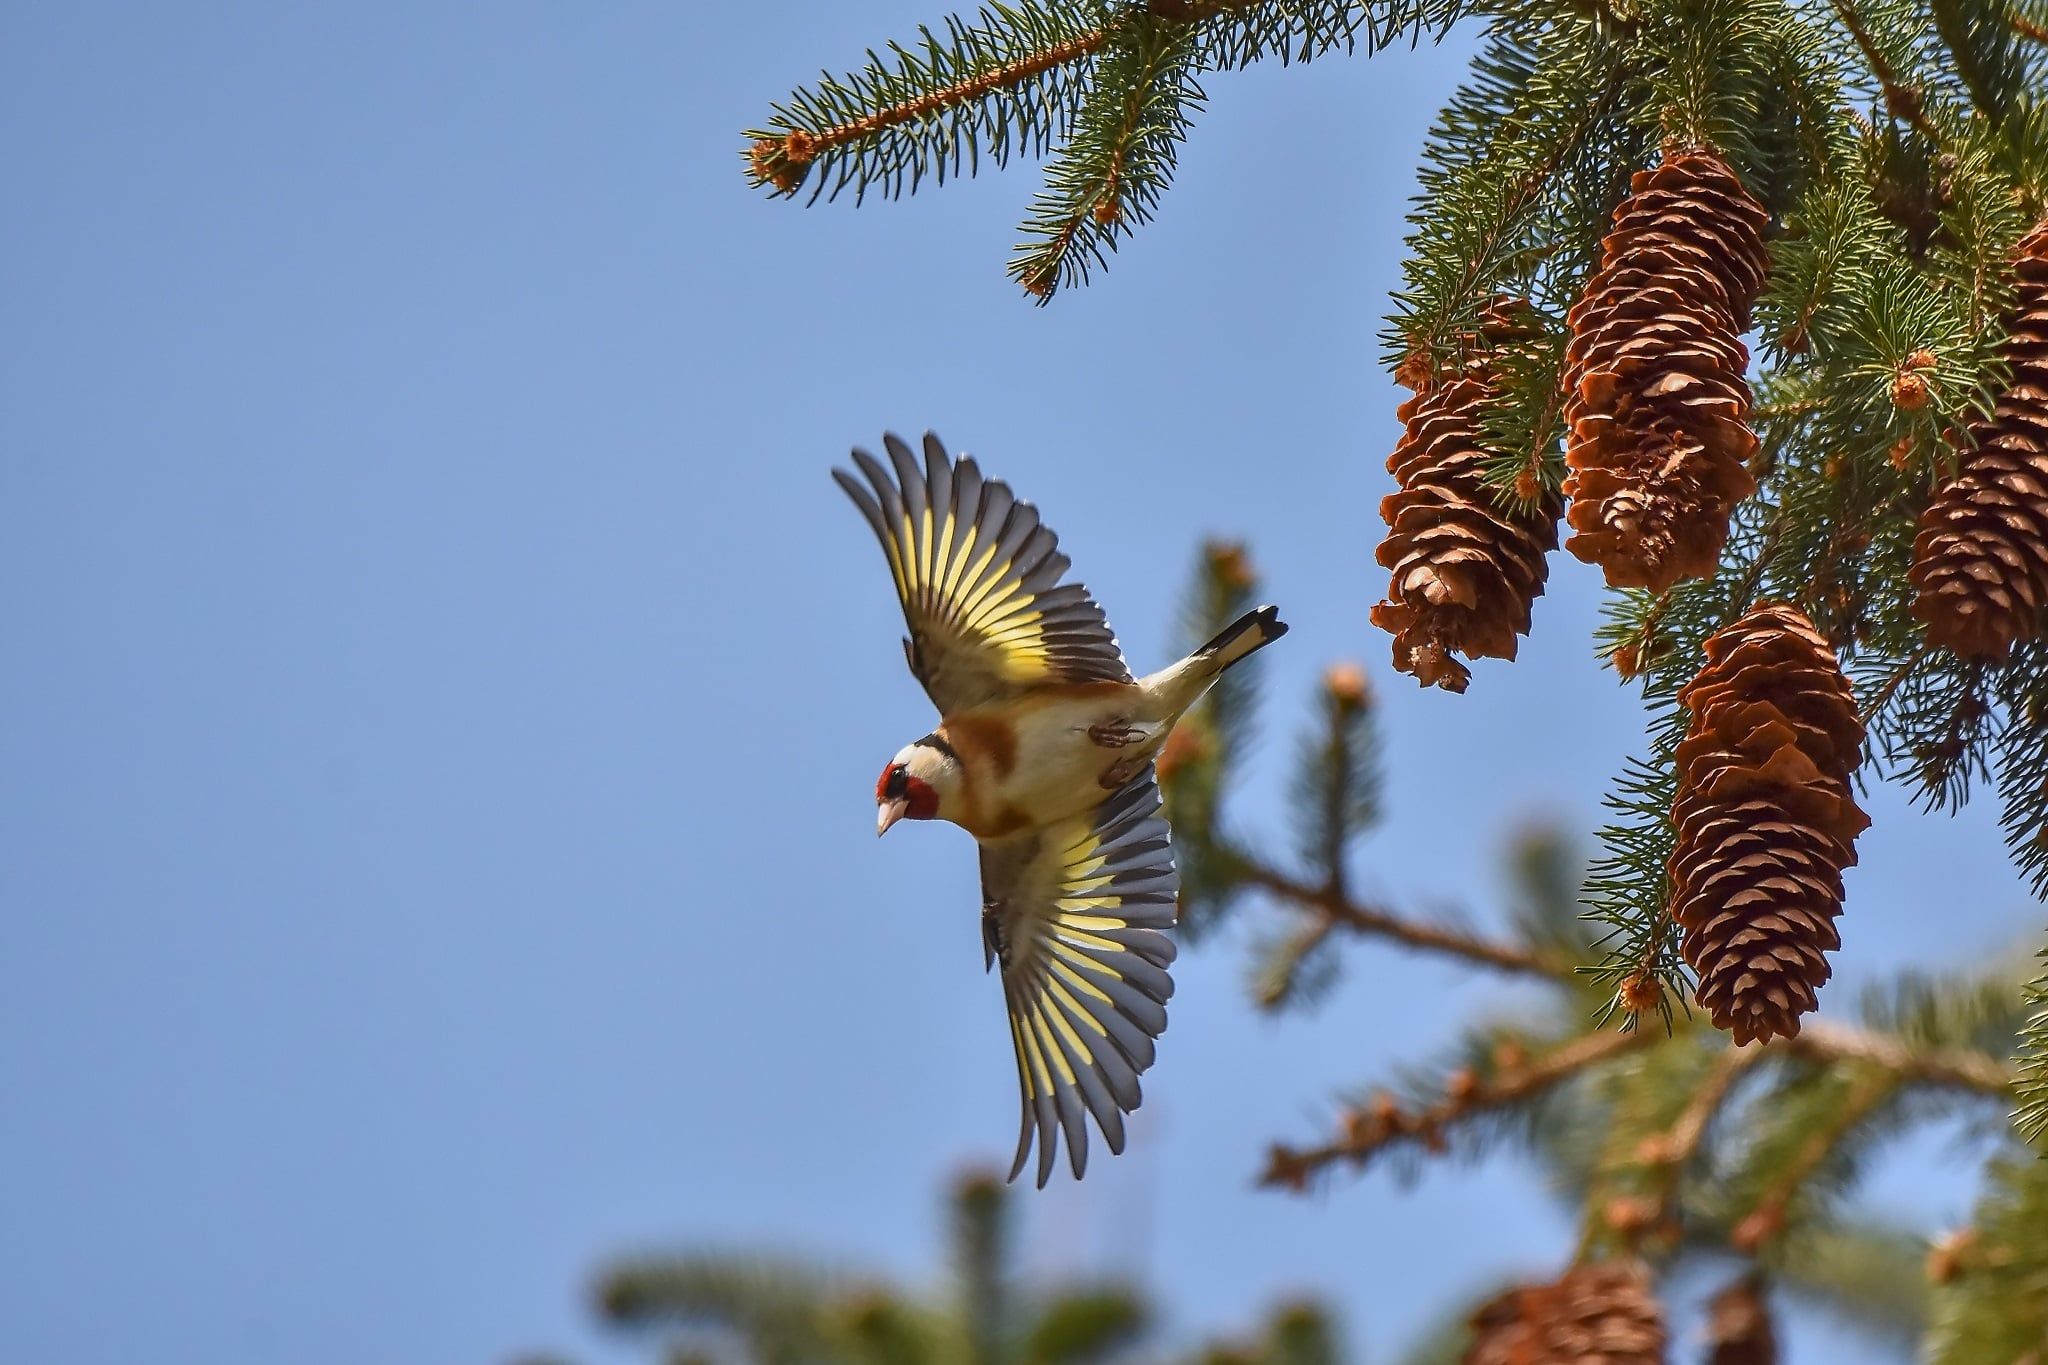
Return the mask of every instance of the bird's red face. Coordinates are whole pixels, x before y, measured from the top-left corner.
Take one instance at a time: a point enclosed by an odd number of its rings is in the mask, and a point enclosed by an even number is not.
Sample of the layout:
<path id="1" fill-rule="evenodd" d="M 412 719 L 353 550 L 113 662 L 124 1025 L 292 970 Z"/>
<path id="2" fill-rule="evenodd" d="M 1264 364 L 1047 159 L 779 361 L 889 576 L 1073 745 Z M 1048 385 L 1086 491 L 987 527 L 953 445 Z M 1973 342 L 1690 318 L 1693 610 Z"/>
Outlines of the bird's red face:
<path id="1" fill-rule="evenodd" d="M 940 803 L 938 792 L 922 779 L 911 774 L 906 765 L 899 761 L 892 761 L 883 771 L 875 787 L 878 807 L 877 828 L 878 837 L 900 819 L 929 820 L 937 815 Z"/>

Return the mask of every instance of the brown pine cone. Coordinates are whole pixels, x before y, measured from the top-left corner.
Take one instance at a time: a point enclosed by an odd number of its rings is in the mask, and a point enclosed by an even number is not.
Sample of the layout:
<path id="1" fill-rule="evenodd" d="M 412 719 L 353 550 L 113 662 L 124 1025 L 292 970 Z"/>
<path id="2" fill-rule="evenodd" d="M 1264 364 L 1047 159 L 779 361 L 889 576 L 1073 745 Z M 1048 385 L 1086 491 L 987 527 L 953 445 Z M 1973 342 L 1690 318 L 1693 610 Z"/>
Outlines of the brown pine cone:
<path id="1" fill-rule="evenodd" d="M 1736 1042 L 1798 1034 L 1800 1016 L 1816 1007 L 1816 993 L 1831 973 L 1825 954 L 1840 945 L 1833 921 L 1841 909 L 1843 868 L 1854 864 L 1853 840 L 1869 822 L 1855 801 L 1848 782 L 1860 759 L 1864 731 L 1851 690 L 1831 648 L 1802 613 L 1786 605 L 1761 605 L 1706 640 L 1706 664 L 1678 696 L 1690 713 L 1689 729 L 1677 749 L 1678 787 L 1672 811 L 1677 840 L 1668 865 L 1671 917 L 1683 932 L 1681 949 L 1698 976 L 1697 999 L 1716 1027 L 1731 1031 Z"/>
<path id="2" fill-rule="evenodd" d="M 1462 1365 L 1661 1365 L 1667 1337 L 1648 1272 L 1639 1262 L 1619 1260 L 1577 1266 L 1553 1284 L 1512 1288 L 1481 1307 L 1471 1320 L 1473 1339 Z"/>
<path id="3" fill-rule="evenodd" d="M 1707 1329 L 1708 1344 L 1707 1365 L 1777 1365 L 1778 1351 L 1765 1285 L 1757 1276 L 1742 1277 L 1726 1286 L 1709 1302 Z"/>
<path id="4" fill-rule="evenodd" d="M 1527 305 L 1504 300 L 1495 305 L 1463 371 L 1438 380 L 1397 409 L 1405 430 L 1387 463 L 1400 488 L 1382 500 L 1381 513 L 1390 530 L 1376 551 L 1377 562 L 1392 571 L 1387 599 L 1372 608 L 1371 622 L 1393 634 L 1394 667 L 1428 684 L 1463 693 L 1471 673 L 1451 656 L 1515 658 L 1518 635 L 1529 632 L 1533 600 L 1543 592 L 1549 551 L 1555 549 L 1562 500 L 1556 492 L 1537 485 L 1535 498 L 1524 506 L 1507 505 L 1483 477 L 1487 461 L 1481 412 L 1493 389 L 1488 357 L 1525 338 Z"/>
<path id="5" fill-rule="evenodd" d="M 1991 417 L 1973 422 L 1955 478 L 1936 493 L 1920 518 L 1909 579 L 1917 593 L 1912 613 L 1925 624 L 1929 641 L 1970 659 L 2003 659 L 2016 641 L 2040 636 L 2048 625 L 2043 606 L 2048 604 L 2048 221 L 2020 242 L 2015 263 L 2016 307 L 2003 355 L 2011 370 L 2011 383 L 1998 396 Z"/>
<path id="6" fill-rule="evenodd" d="M 1564 548 L 1603 569 L 1608 585 L 1664 590 L 1681 579 L 1711 575 L 1726 538 L 1731 511 L 1756 487 L 1748 465 L 1758 443 L 1749 423 L 1748 353 L 1738 339 L 1764 279 L 1766 210 L 1746 192 L 1723 158 L 1709 148 L 1669 148 L 1657 169 L 1637 172 L 1603 245 L 1602 262 L 1568 317 L 1571 334 L 1564 370 L 1568 519 L 1574 533 Z"/>

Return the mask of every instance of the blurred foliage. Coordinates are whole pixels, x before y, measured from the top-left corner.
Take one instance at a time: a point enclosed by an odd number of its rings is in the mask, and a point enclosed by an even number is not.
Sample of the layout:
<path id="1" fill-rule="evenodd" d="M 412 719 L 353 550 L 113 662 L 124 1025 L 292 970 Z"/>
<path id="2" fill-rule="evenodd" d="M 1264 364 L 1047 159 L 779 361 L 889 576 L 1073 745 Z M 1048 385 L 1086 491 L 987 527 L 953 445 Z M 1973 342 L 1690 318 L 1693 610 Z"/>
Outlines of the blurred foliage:
<path id="1" fill-rule="evenodd" d="M 607 1325 L 651 1342 L 671 1365 L 749 1361 L 762 1365 L 1087 1365 L 1091 1362 L 1162 1358 L 1156 1313 L 1144 1294 L 1125 1284 L 1100 1281 L 1040 1288 L 1022 1283 L 1012 1258 L 1013 1189 L 994 1174 L 976 1170 L 956 1178 L 949 1191 L 946 1286 L 932 1293 L 910 1290 L 875 1276 L 821 1265 L 807 1258 L 783 1258 L 742 1251 L 689 1251 L 624 1259 L 601 1273 L 594 1291 L 598 1314 Z M 1175 1358 L 1226 1365 L 1335 1365 L 1342 1357 L 1328 1312 L 1313 1303 L 1283 1304 L 1247 1342 L 1217 1343 L 1169 1353 Z"/>

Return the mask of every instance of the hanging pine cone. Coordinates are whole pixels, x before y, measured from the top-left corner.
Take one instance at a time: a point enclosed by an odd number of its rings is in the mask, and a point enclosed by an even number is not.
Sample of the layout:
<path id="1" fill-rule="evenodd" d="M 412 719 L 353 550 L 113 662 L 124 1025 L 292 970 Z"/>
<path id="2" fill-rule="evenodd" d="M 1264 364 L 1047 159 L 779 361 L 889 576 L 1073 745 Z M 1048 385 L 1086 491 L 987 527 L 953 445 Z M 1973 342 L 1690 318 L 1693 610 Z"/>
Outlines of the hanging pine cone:
<path id="1" fill-rule="evenodd" d="M 1504 506 L 1499 490 L 1486 484 L 1482 408 L 1494 392 L 1490 358 L 1528 339 L 1527 304 L 1503 300 L 1490 310 L 1469 362 L 1459 371 L 1425 388 L 1397 409 L 1405 431 L 1386 464 L 1400 488 L 1382 500 L 1381 513 L 1389 529 L 1375 556 L 1392 573 L 1387 599 L 1371 609 L 1371 622 L 1393 634 L 1394 666 L 1425 684 L 1463 693 L 1471 673 L 1451 655 L 1513 659 L 1547 575 L 1546 554 L 1555 548 L 1562 498 L 1533 479 L 1518 491 L 1534 495 Z"/>
<path id="2" fill-rule="evenodd" d="M 1998 395 L 1992 416 L 1974 423 L 1955 478 L 1937 492 L 1920 519 L 1909 578 L 1917 594 L 1911 610 L 1925 624 L 1928 641 L 1971 659 L 2003 659 L 2016 641 L 2041 635 L 2048 626 L 2048 434 L 2048 222 L 2020 242 L 2015 266 L 2017 301 L 2010 334 L 2002 353 L 2011 370 L 2011 383 Z"/>
<path id="3" fill-rule="evenodd" d="M 1735 1280 L 1719 1292 L 1708 1304 L 1707 1334 L 1709 1346 L 1706 1365 L 1776 1365 L 1779 1356 L 1765 1285 L 1754 1275 Z"/>
<path id="4" fill-rule="evenodd" d="M 1747 465 L 1758 444 L 1749 424 L 1748 352 L 1738 339 L 1765 276 L 1763 233 L 1769 217 L 1717 152 L 1696 148 L 1669 148 L 1656 170 L 1638 172 L 1603 244 L 1602 262 L 1568 317 L 1572 334 L 1564 369 L 1568 518 L 1574 534 L 1564 548 L 1603 569 L 1608 585 L 1663 590 L 1681 579 L 1711 575 L 1726 538 L 1730 514 L 1756 486 Z"/>
<path id="5" fill-rule="evenodd" d="M 1851 690 L 1830 647 L 1803 614 L 1786 605 L 1761 605 L 1706 640 L 1706 663 L 1678 697 L 1691 713 L 1688 731 L 1676 750 L 1678 785 L 1672 813 L 1677 839 L 1669 863 L 1671 917 L 1683 931 L 1682 951 L 1698 976 L 1697 998 L 1715 1027 L 1731 1031 L 1736 1042 L 1795 1035 L 1831 970 L 1824 954 L 1840 945 L 1833 921 L 1841 909 L 1843 868 L 1854 864 L 1853 840 L 1868 823 L 1848 786 L 1865 737 Z"/>
<path id="6" fill-rule="evenodd" d="M 1575 1267 L 1554 1284 L 1514 1288 L 1485 1303 L 1472 1318 L 1473 1341 L 1463 1358 L 1463 1365 L 1662 1365 L 1666 1336 L 1648 1271 L 1636 1261 L 1610 1261 Z"/>

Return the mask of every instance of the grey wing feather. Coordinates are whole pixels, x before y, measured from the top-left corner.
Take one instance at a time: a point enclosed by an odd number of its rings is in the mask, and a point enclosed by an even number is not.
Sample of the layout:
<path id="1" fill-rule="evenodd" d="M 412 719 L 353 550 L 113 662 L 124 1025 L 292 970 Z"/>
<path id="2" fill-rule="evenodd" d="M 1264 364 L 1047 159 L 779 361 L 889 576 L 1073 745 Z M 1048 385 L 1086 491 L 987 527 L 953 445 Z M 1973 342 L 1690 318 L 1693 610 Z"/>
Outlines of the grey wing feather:
<path id="1" fill-rule="evenodd" d="M 1156 785 L 1149 770 L 1088 814 L 983 847 L 985 951 L 1000 962 L 1022 1092 L 1019 1143 L 1011 1178 L 1021 1172 L 1037 1139 L 1039 1185 L 1050 1177 L 1056 1136 L 1064 1134 L 1074 1176 L 1085 1171 L 1089 1117 L 1113 1152 L 1122 1152 L 1126 1137 L 1123 1116 L 1141 1104 L 1140 1075 L 1151 1065 L 1173 987 L 1169 972 L 1178 882 Z"/>
<path id="2" fill-rule="evenodd" d="M 852 453 L 860 477 L 843 470 L 832 471 L 886 550 L 910 633 L 905 643 L 908 664 L 944 714 L 1011 698 L 1048 683 L 1133 680 L 1103 613 L 1082 585 L 1060 582 L 1070 565 L 1051 530 L 1000 481 L 985 478 L 970 456 L 952 460 L 936 436 L 926 433 L 921 460 L 906 442 L 892 434 L 884 435 L 887 463 L 862 449 Z"/>

